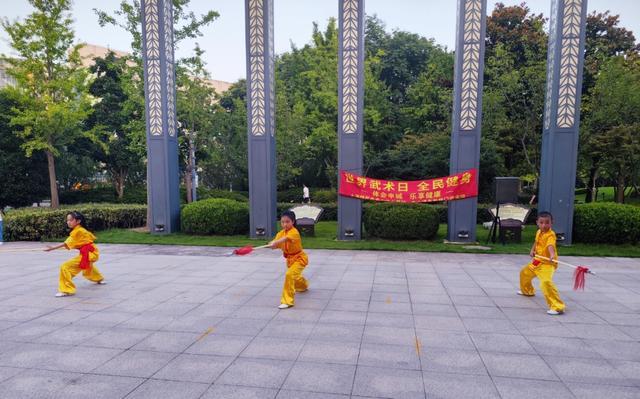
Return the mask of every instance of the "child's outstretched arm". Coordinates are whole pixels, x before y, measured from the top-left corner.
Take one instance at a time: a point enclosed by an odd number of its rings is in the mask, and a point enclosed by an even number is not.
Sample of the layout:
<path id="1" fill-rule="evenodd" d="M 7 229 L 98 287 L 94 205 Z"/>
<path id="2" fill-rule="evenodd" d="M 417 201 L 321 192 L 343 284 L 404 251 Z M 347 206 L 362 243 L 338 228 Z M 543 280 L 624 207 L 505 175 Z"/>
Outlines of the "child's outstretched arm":
<path id="1" fill-rule="evenodd" d="M 61 243 L 61 244 L 53 246 L 48 246 L 43 250 L 47 252 L 54 250 L 67 247 L 65 243 Z"/>
<path id="2" fill-rule="evenodd" d="M 547 249 L 548 249 L 549 253 L 549 257 L 554 263 L 558 262 L 555 260 L 555 256 L 556 256 L 554 247 L 551 245 L 549 245 Z"/>
<path id="3" fill-rule="evenodd" d="M 279 245 L 284 243 L 289 239 L 285 236 L 277 240 L 274 240 L 272 241 L 268 244 L 270 248 L 275 249 L 279 248 Z"/>

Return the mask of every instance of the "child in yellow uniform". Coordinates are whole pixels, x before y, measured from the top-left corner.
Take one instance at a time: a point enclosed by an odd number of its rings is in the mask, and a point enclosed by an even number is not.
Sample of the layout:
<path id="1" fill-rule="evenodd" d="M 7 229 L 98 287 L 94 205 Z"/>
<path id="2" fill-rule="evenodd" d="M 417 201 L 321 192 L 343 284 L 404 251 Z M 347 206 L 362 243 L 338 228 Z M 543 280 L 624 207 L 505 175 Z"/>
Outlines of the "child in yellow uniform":
<path id="1" fill-rule="evenodd" d="M 519 295 L 529 296 L 533 296 L 535 292 L 534 288 L 531 282 L 534 277 L 538 277 L 540 281 L 541 289 L 549 307 L 548 315 L 558 315 L 564 313 L 565 305 L 560 298 L 557 288 L 553 282 L 552 278 L 557 266 L 556 234 L 552 229 L 553 218 L 550 212 L 539 212 L 537 219 L 537 225 L 539 229 L 536 234 L 536 237 L 530 255 L 533 259 L 528 265 L 524 266 L 520 273 L 520 288 Z M 553 260 L 554 262 L 534 258 L 537 255 Z"/>
<path id="2" fill-rule="evenodd" d="M 59 297 L 69 296 L 75 294 L 76 288 L 72 280 L 75 275 L 82 271 L 84 277 L 97 284 L 106 284 L 103 277 L 94 264 L 99 258 L 99 252 L 97 247 L 94 243 L 96 237 L 86 229 L 86 221 L 84 216 L 78 212 L 73 211 L 67 214 L 66 221 L 67 225 L 71 230 L 69 237 L 61 244 L 54 246 L 48 246 L 44 251 L 52 251 L 60 248 L 73 249 L 77 249 L 80 251 L 79 255 L 63 263 L 60 268 L 59 287 L 59 292 L 54 296 Z"/>
<path id="3" fill-rule="evenodd" d="M 280 221 L 282 229 L 269 244 L 272 249 L 280 248 L 283 252 L 283 255 L 286 259 L 287 268 L 280 305 L 277 307 L 280 309 L 285 309 L 293 306 L 295 292 L 305 292 L 308 288 L 308 282 L 302 275 L 303 270 L 308 263 L 308 258 L 301 245 L 301 237 L 296 227 L 296 217 L 294 212 L 290 211 L 286 211 L 282 213 Z"/>

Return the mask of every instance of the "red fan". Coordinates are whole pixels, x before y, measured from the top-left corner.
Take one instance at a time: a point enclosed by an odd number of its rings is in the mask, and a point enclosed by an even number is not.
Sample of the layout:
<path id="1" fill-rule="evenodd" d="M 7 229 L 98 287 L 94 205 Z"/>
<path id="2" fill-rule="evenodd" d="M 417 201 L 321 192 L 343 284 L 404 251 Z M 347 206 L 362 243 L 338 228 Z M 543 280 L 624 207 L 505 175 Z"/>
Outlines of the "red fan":
<path id="1" fill-rule="evenodd" d="M 250 246 L 252 245 L 247 245 L 243 247 L 236 249 L 231 254 L 243 256 L 249 254 L 255 250 L 256 249 L 268 248 L 271 245 L 268 244 L 256 247 L 254 247 Z"/>
<path id="2" fill-rule="evenodd" d="M 538 259 L 555 262 L 559 264 L 565 265 L 574 268 L 574 290 L 584 290 L 585 282 L 585 274 L 590 274 L 595 275 L 596 273 L 590 270 L 585 266 L 576 266 L 566 262 L 556 260 L 552 260 L 548 258 L 539 255 L 535 255 L 535 259 L 531 262 L 535 265 L 537 265 L 541 262 Z"/>

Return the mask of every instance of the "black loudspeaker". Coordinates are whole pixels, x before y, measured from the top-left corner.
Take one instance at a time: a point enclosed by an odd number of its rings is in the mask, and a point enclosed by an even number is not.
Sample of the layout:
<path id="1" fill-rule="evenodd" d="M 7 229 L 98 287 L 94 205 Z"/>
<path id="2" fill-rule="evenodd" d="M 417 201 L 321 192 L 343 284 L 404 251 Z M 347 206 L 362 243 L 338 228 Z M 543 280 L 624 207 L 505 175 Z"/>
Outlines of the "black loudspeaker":
<path id="1" fill-rule="evenodd" d="M 495 203 L 518 203 L 518 195 L 520 191 L 520 181 L 518 177 L 496 177 L 494 183 Z"/>

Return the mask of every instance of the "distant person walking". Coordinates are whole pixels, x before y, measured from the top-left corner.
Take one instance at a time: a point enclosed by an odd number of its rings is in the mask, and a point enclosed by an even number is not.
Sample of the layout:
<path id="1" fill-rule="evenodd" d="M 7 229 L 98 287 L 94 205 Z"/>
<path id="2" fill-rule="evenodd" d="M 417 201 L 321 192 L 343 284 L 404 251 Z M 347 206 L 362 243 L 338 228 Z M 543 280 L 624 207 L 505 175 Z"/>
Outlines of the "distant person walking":
<path id="1" fill-rule="evenodd" d="M 308 203 L 310 202 L 310 198 L 309 189 L 306 185 L 303 184 L 303 203 Z"/>

